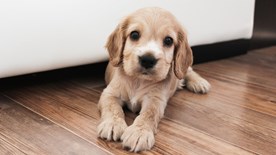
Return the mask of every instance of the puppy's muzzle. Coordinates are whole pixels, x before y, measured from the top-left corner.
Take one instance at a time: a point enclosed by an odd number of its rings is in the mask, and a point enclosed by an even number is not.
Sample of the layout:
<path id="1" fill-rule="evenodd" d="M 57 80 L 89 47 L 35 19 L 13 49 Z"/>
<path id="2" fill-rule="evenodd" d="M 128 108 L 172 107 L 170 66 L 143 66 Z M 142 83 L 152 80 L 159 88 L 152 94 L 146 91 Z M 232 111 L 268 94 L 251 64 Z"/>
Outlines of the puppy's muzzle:
<path id="1" fill-rule="evenodd" d="M 146 69 L 150 69 L 154 67 L 156 64 L 158 60 L 152 55 L 150 54 L 146 54 L 142 56 L 139 56 L 139 62 L 142 67 Z"/>

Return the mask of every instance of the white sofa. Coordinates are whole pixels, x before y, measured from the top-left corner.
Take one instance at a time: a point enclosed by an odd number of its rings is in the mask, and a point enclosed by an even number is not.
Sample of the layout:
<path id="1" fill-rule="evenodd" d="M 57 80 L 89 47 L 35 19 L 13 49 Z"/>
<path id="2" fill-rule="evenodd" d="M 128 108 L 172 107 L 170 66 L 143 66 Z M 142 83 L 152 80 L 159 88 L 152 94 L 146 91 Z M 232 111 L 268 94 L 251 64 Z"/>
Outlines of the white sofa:
<path id="1" fill-rule="evenodd" d="M 252 35 L 254 11 L 254 0 L 157 0 L 133 0 L 129 1 L 123 0 L 118 0 L 114 1 L 108 0 L 95 1 L 91 0 L 47 0 L 43 1 L 35 0 L 5 0 L 0 2 L 0 78 L 67 67 L 93 63 L 104 61 L 108 59 L 108 55 L 104 48 L 105 41 L 122 17 L 139 8 L 150 6 L 155 6 L 164 8 L 172 12 L 187 29 L 189 42 L 193 46 L 238 39 L 249 39 Z"/>

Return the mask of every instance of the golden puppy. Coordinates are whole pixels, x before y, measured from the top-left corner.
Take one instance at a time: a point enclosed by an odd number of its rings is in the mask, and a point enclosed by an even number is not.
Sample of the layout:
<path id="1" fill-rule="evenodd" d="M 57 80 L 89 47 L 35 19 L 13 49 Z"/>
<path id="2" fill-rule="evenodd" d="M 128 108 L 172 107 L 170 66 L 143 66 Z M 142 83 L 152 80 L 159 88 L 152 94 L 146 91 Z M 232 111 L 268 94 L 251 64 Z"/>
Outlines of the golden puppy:
<path id="1" fill-rule="evenodd" d="M 206 93 L 210 88 L 210 84 L 191 69 L 193 57 L 191 48 L 189 47 L 186 34 L 182 27 L 172 14 L 165 10 L 158 8 L 145 8 L 137 11 L 125 18 L 117 27 L 109 37 L 106 46 L 109 53 L 110 59 L 106 72 L 105 78 L 107 85 L 100 98 L 98 106 L 101 113 L 101 119 L 98 128 L 98 134 L 100 138 L 117 141 L 121 139 L 124 147 L 130 148 L 130 151 L 136 152 L 151 149 L 155 141 L 154 134 L 156 133 L 158 124 L 164 113 L 165 108 L 170 97 L 172 97 L 176 90 L 185 84 L 188 89 L 197 93 Z M 122 107 L 125 103 L 132 112 L 141 111 L 130 127 L 126 124 Z"/>

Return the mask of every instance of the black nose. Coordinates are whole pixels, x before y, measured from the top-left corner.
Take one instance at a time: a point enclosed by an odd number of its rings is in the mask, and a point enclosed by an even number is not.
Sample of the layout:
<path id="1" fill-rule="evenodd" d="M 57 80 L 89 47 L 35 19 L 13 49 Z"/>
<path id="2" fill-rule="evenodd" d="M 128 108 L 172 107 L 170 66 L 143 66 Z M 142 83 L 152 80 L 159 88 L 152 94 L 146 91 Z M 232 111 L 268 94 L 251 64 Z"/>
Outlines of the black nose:
<path id="1" fill-rule="evenodd" d="M 157 62 L 157 60 L 154 56 L 150 55 L 143 55 L 145 56 L 141 56 L 140 55 L 139 60 L 140 65 L 146 69 L 149 69 L 154 67 L 154 66 Z"/>

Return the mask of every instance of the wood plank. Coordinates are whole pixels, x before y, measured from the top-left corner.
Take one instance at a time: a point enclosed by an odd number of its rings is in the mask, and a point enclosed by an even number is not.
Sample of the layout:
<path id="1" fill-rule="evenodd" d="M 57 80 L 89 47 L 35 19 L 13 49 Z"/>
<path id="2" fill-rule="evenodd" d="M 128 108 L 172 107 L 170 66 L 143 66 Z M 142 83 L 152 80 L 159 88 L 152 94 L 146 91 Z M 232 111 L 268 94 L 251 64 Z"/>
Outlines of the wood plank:
<path id="1" fill-rule="evenodd" d="M 24 88 L 21 90 L 12 91 L 8 93 L 6 92 L 7 95 L 17 101 L 24 106 L 27 107 L 33 111 L 35 111 L 41 115 L 67 129 L 81 137 L 87 141 L 96 144 L 102 148 L 107 149 L 111 152 L 115 154 L 128 154 L 128 152 L 122 149 L 121 144 L 117 143 L 112 143 L 98 139 L 96 130 L 97 122 L 99 119 L 99 115 L 98 110 L 96 106 L 90 106 L 94 103 L 85 99 L 80 99 L 82 97 L 74 96 L 69 93 L 65 96 L 60 96 L 61 98 L 65 98 L 63 102 L 58 102 L 55 93 L 60 92 L 57 90 L 54 92 L 49 91 L 46 93 L 42 91 L 42 86 L 32 88 Z M 87 113 L 83 113 L 82 110 L 83 109 L 87 110 Z M 150 154 L 159 154 L 158 152 L 154 152 Z M 64 88 L 62 85 L 59 90 Z M 83 105 L 87 108 L 82 107 Z M 72 105 L 72 107 L 69 106 Z"/>
<path id="2" fill-rule="evenodd" d="M 276 107 L 274 102 L 273 104 L 273 97 L 271 93 L 270 96 L 268 91 L 260 91 L 258 95 L 255 93 L 257 89 L 252 91 L 247 88 L 246 90 L 242 88 L 243 86 L 239 84 L 230 84 L 220 80 L 212 79 L 208 80 L 212 83 L 212 91 L 207 95 L 199 95 L 195 94 L 185 91 L 183 91 L 188 93 L 183 93 L 180 91 L 181 95 L 178 96 L 187 96 L 182 101 L 189 101 L 212 109 L 239 119 L 261 126 L 271 129 L 276 131 Z M 225 87 L 226 89 L 221 90 Z"/>
<path id="3" fill-rule="evenodd" d="M 24 153 L 20 150 L 11 144 L 4 140 L 2 136 L 0 134 L 0 154 L 5 155 L 25 155 L 25 153 Z"/>
<path id="4" fill-rule="evenodd" d="M 275 150 L 271 149 L 276 145 L 276 132 L 272 130 L 250 123 L 247 121 L 239 119 L 207 107 L 188 101 L 184 101 L 185 95 L 178 92 L 177 97 L 171 99 L 170 103 L 166 110 L 166 117 L 170 118 L 170 119 L 181 122 L 199 130 L 205 133 L 207 133 L 219 139 L 222 139 L 236 146 L 261 154 L 275 154 Z"/>
<path id="5" fill-rule="evenodd" d="M 276 49 L 276 46 L 270 46 L 272 47 L 260 48 L 262 49 L 257 49 L 250 51 L 250 54 L 254 55 L 256 54 L 257 56 L 255 57 L 259 57 L 263 58 L 261 57 L 275 58 L 276 56 L 276 51 L 275 53 Z"/>
<path id="6" fill-rule="evenodd" d="M 179 154 L 199 154 L 197 155 L 206 154 L 256 154 L 256 153 L 236 146 L 226 142 L 225 140 L 218 139 L 211 135 L 205 133 L 185 124 L 180 123 L 170 119 L 168 117 L 164 117 L 161 121 L 158 128 L 158 132 L 156 135 L 156 144 L 158 148 L 168 151 L 168 154 L 175 154 L 177 149 Z M 126 113 L 127 118 L 127 122 L 131 122 L 135 119 L 135 114 L 127 110 Z"/>
<path id="7" fill-rule="evenodd" d="M 89 154 L 93 153 L 98 154 L 107 154 L 109 153 L 88 142 L 80 138 L 74 134 L 56 125 L 50 121 L 42 117 L 19 105 L 13 101 L 4 96 L 0 95 L 0 135 L 1 139 L 17 147 L 21 151 L 27 154 Z"/>
<path id="8" fill-rule="evenodd" d="M 217 62 L 212 62 L 196 66 L 194 66 L 195 69 L 206 73 L 209 75 L 216 75 L 216 77 L 226 77 L 233 80 L 234 81 L 240 81 L 244 83 L 248 83 L 254 85 L 267 89 L 272 89 L 275 91 L 276 82 L 275 84 L 276 75 L 276 67 L 275 69 L 276 63 L 276 57 L 275 55 L 269 56 L 265 56 L 264 54 L 256 52 L 250 52 L 249 54 L 225 60 L 215 61 Z M 272 53 L 276 51 L 276 47 L 269 51 Z"/>
<path id="9" fill-rule="evenodd" d="M 59 124 L 60 124 L 78 134 L 83 138 L 98 144 L 102 147 L 108 148 L 113 153 L 127 153 L 121 147 L 119 143 L 112 143 L 97 139 L 96 128 L 99 115 L 97 108 L 97 103 L 100 93 L 84 88 L 74 84 L 62 83 L 62 87 L 51 85 L 41 86 L 30 88 L 24 88 L 24 90 L 6 92 L 10 97 L 18 101 L 26 106 Z M 160 133 L 157 134 L 156 139 L 156 144 L 152 151 L 148 152 L 143 152 L 143 154 L 180 154 L 184 153 L 191 154 L 211 154 L 215 153 L 222 154 L 226 152 L 230 154 L 236 154 L 240 152 L 251 154 L 252 152 L 237 147 L 208 135 L 206 135 L 188 127 L 183 127 L 166 119 L 165 123 L 160 123 Z M 40 104 L 33 104 L 39 101 L 40 101 Z M 198 135 L 200 135 L 204 138 L 199 138 Z M 52 94 L 46 93 L 48 92 L 52 92 Z M 55 110 L 59 108 L 59 112 Z M 126 116 L 130 118 L 130 115 Z"/>

